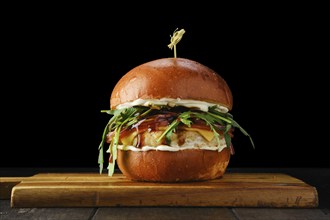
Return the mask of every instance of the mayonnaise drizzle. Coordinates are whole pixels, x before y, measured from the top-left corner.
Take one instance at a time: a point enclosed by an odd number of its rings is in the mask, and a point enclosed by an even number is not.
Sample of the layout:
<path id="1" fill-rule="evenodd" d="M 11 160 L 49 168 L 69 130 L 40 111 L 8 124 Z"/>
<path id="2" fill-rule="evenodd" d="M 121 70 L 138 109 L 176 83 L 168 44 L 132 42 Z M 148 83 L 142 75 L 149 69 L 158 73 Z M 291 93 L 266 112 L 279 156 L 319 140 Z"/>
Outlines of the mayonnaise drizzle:
<path id="1" fill-rule="evenodd" d="M 216 105 L 217 105 L 219 111 L 223 113 L 227 113 L 228 112 L 228 108 L 212 103 L 210 103 L 202 101 L 183 99 L 177 98 L 178 99 L 168 98 L 162 98 L 160 99 L 137 99 L 131 102 L 127 102 L 119 105 L 115 108 L 119 109 L 128 108 L 135 106 L 150 106 L 167 105 L 171 107 L 178 106 L 182 106 L 190 108 L 197 108 L 202 111 L 207 112 L 209 107 Z"/>
<path id="2" fill-rule="evenodd" d="M 209 150 L 214 151 L 218 150 L 219 152 L 223 150 L 226 146 L 227 145 L 221 145 L 220 148 L 216 147 L 208 147 L 204 146 L 200 147 L 189 146 L 181 147 L 177 147 L 165 145 L 160 145 L 156 147 L 148 146 L 143 146 L 142 148 L 138 148 L 130 145 L 128 146 L 120 145 L 119 144 L 117 148 L 121 150 L 129 150 L 137 152 L 154 150 L 159 151 L 170 151 L 174 152 L 182 150 L 192 149 Z"/>

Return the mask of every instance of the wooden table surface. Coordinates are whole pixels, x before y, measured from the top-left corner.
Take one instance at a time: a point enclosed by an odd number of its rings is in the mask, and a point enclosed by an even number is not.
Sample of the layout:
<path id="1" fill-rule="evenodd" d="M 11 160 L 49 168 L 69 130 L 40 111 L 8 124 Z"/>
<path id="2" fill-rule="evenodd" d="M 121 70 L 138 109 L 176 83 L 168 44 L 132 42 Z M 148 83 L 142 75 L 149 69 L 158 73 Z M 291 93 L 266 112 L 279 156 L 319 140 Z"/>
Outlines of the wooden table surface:
<path id="1" fill-rule="evenodd" d="M 227 172 L 252 173 L 282 173 L 290 175 L 299 179 L 315 187 L 318 190 L 319 204 L 318 208 L 251 208 L 217 207 L 116 207 L 60 208 L 10 208 L 10 199 L 0 200 L 0 219 L 68 219 L 72 220 L 77 219 L 81 220 L 86 219 L 155 219 L 231 219 L 235 220 L 246 219 L 278 219 L 282 220 L 289 219 L 310 219 L 321 220 L 325 219 L 330 220 L 330 168 L 228 168 Z M 42 172 L 58 173 L 73 172 L 98 172 L 97 168 L 0 168 L 0 177 L 5 177 L 30 176 Z"/>

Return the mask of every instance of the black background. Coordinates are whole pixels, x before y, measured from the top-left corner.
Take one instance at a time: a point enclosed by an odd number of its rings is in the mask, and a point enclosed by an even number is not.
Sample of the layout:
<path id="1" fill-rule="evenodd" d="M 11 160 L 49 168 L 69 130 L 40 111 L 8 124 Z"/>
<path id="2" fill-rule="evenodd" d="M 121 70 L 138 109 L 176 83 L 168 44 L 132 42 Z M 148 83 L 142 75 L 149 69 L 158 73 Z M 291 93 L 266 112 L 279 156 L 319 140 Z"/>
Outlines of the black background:
<path id="1" fill-rule="evenodd" d="M 160 58 L 173 56 L 173 52 L 167 46 L 170 41 L 170 36 L 176 28 L 184 28 L 186 32 L 177 47 L 178 56 L 195 60 L 215 70 L 226 80 L 232 90 L 234 101 L 232 113 L 237 121 L 251 134 L 256 146 L 254 151 L 246 137 L 236 130 L 233 144 L 236 151 L 230 162 L 230 167 L 329 167 L 327 134 L 328 120 L 328 84 L 325 76 L 330 72 L 325 68 L 328 38 L 326 34 L 325 16 L 322 12 L 322 7 L 296 6 L 250 6 L 221 7 L 196 5 L 195 9 L 179 8 L 171 2 L 164 2 L 158 6 L 143 10 L 133 7 L 120 9 L 112 6 L 73 5 L 27 7 L 23 6 L 12 8 L 4 20 L 3 33 L 4 38 L 2 54 L 4 55 L 1 81 L 2 137 L 0 165 L 8 167 L 18 166 L 30 167 L 97 167 L 98 147 L 104 127 L 108 120 L 108 115 L 99 112 L 110 107 L 109 100 L 113 87 L 120 77 L 134 67 L 145 62 Z"/>

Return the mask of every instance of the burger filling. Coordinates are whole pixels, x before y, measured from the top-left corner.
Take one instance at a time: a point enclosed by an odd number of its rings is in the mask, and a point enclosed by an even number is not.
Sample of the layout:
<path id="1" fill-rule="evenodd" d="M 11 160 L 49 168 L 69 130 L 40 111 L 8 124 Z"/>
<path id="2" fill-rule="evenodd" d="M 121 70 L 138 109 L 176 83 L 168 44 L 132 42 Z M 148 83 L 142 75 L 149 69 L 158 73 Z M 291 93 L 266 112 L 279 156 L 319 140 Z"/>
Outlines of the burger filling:
<path id="1" fill-rule="evenodd" d="M 204 135 L 202 135 L 198 132 L 194 131 L 181 131 L 176 133 L 172 135 L 171 142 L 168 146 L 167 143 L 157 144 L 157 138 L 161 135 L 161 131 L 155 132 L 146 132 L 134 138 L 133 142 L 125 144 L 123 143 L 118 145 L 118 149 L 122 150 L 141 151 L 157 150 L 162 151 L 177 151 L 181 150 L 194 149 L 220 151 L 226 147 L 226 144 L 224 138 L 221 138 L 221 145 L 219 149 L 217 141 L 214 137 L 210 140 L 206 139 Z M 144 139 L 143 144 L 139 145 L 136 145 L 141 137 Z"/>
<path id="2" fill-rule="evenodd" d="M 149 105 L 127 106 L 114 110 L 101 111 L 113 115 L 104 130 L 102 140 L 99 149 L 99 155 L 100 173 L 103 169 L 103 148 L 105 144 L 109 144 L 109 148 L 107 152 L 110 153 L 108 171 L 111 176 L 114 171 L 115 161 L 117 157 L 117 149 L 125 150 L 140 151 L 156 150 L 167 151 L 176 151 L 190 149 L 195 149 L 220 151 L 227 147 L 232 148 L 231 138 L 233 137 L 234 128 L 239 128 L 241 132 L 249 137 L 253 146 L 254 145 L 250 136 L 233 118 L 228 112 L 216 105 L 209 105 L 206 112 L 205 108 L 177 105 L 155 105 L 149 102 Z"/>
<path id="3" fill-rule="evenodd" d="M 190 149 L 216 150 L 220 151 L 227 146 L 222 134 L 220 134 L 220 146 L 212 131 L 210 130 L 208 126 L 193 126 L 189 127 L 180 125 L 172 135 L 171 134 L 170 140 L 166 141 L 166 139 L 161 137 L 166 128 L 167 127 L 161 127 L 155 128 L 154 126 L 150 126 L 150 124 L 141 123 L 140 125 L 132 129 L 127 130 L 123 131 L 120 137 L 119 143 L 117 148 L 121 150 L 144 151 L 152 150 L 169 151 L 174 151 Z M 111 143 L 113 134 L 111 131 L 107 136 L 107 143 Z M 229 131 L 230 136 L 232 137 L 232 133 L 233 132 Z M 161 138 L 159 142 L 159 138 Z"/>
<path id="4" fill-rule="evenodd" d="M 131 102 L 127 102 L 119 105 L 115 108 L 120 109 L 127 108 L 137 106 L 148 106 L 146 107 L 153 106 L 183 106 L 183 107 L 199 109 L 199 110 L 207 112 L 209 107 L 213 107 L 215 104 L 197 100 L 191 100 L 176 98 L 178 99 L 168 98 L 162 98 L 160 99 L 137 99 Z M 223 113 L 227 113 L 229 109 L 223 106 L 217 105 L 218 112 L 219 111 Z"/>

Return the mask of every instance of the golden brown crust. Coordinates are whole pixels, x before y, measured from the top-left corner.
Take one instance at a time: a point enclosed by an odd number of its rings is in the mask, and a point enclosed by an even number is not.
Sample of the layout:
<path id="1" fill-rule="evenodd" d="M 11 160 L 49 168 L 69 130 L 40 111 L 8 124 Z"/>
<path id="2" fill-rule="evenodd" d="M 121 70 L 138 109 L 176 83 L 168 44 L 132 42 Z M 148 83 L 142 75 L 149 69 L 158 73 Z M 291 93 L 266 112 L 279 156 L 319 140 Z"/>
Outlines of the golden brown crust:
<path id="1" fill-rule="evenodd" d="M 231 91 L 224 79 L 213 70 L 195 61 L 182 58 L 162 58 L 142 64 L 132 69 L 121 78 L 115 86 L 111 95 L 110 102 L 111 109 L 113 109 L 120 104 L 133 101 L 137 99 L 146 99 L 177 98 L 204 101 L 221 105 L 231 110 L 233 103 Z"/>
<path id="2" fill-rule="evenodd" d="M 166 151 L 153 151 L 155 150 L 137 152 L 133 151 L 128 151 L 118 150 L 117 164 L 122 173 L 128 178 L 132 180 L 139 181 L 162 182 L 177 182 L 200 181 L 210 180 L 222 177 L 225 172 L 230 159 L 230 149 L 225 147 L 221 152 L 208 150 L 183 150 L 174 152 Z"/>

